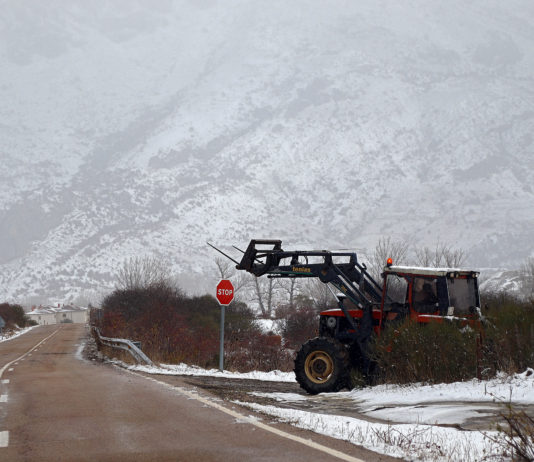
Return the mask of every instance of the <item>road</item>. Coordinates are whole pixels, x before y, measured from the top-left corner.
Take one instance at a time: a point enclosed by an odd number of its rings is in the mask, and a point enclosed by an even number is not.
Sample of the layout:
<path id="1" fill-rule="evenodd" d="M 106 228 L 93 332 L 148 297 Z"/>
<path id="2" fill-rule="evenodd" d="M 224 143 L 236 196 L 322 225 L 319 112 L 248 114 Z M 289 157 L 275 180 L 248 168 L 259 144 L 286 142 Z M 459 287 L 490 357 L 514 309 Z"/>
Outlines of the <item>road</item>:
<path id="1" fill-rule="evenodd" d="M 82 359 L 80 352 L 87 333 L 84 325 L 66 324 L 61 326 L 40 326 L 19 337 L 0 344 L 0 460 L 4 461 L 162 461 L 166 460 L 181 461 L 302 461 L 319 460 L 326 462 L 343 460 L 355 462 L 359 460 L 381 461 L 394 460 L 334 439 L 295 428 L 289 425 L 271 422 L 264 416 L 254 416 L 251 411 L 220 400 L 206 391 L 197 389 L 176 378 L 172 385 L 109 365 Z"/>

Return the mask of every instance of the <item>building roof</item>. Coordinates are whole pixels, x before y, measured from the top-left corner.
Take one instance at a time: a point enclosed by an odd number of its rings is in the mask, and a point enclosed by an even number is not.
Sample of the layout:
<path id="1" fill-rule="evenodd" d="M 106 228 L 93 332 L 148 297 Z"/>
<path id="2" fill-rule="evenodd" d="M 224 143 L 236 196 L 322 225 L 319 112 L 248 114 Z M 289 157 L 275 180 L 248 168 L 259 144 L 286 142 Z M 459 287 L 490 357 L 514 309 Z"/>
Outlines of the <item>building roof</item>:
<path id="1" fill-rule="evenodd" d="M 88 308 L 84 307 L 80 307 L 73 305 L 64 305 L 60 307 L 48 305 L 46 306 L 40 306 L 31 311 L 26 314 L 30 316 L 33 315 L 41 315 L 61 313 L 74 312 L 85 312 Z"/>

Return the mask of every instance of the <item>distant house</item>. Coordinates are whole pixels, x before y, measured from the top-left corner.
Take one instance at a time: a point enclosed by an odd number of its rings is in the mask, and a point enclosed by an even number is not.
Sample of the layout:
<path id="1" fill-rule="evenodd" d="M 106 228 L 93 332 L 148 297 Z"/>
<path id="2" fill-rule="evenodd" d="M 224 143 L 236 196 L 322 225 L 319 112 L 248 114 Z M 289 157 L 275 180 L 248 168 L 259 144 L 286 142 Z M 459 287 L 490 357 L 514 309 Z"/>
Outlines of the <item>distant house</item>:
<path id="1" fill-rule="evenodd" d="M 58 304 L 57 306 L 40 306 L 27 313 L 27 316 L 31 319 L 35 321 L 40 325 L 44 325 L 64 323 L 87 323 L 89 310 L 84 307 L 80 307 L 73 305 L 62 305 Z"/>
<path id="2" fill-rule="evenodd" d="M 26 314 L 29 318 L 35 321 L 40 325 L 56 324 L 56 320 L 55 313 L 46 307 L 39 306 L 39 307 Z"/>

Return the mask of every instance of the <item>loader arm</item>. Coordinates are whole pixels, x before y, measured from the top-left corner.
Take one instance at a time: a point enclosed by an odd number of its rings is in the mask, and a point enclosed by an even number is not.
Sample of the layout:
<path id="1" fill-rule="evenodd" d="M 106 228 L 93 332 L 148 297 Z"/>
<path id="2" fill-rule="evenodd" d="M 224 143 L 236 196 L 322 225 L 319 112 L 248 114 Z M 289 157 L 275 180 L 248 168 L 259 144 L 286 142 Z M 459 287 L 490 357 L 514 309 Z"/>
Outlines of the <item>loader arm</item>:
<path id="1" fill-rule="evenodd" d="M 325 284 L 331 284 L 363 311 L 363 317 L 358 328 L 341 300 L 338 297 L 338 304 L 351 326 L 357 333 L 359 346 L 364 349 L 372 332 L 372 307 L 380 305 L 382 298 L 382 289 L 366 270 L 366 267 L 358 262 L 356 253 L 350 252 L 333 252 L 325 250 L 296 251 L 283 251 L 281 240 L 251 240 L 240 262 L 236 267 L 239 270 L 244 270 L 258 277 L 266 274 L 273 278 L 317 278 Z"/>
<path id="2" fill-rule="evenodd" d="M 271 277 L 300 278 L 317 277 L 324 283 L 332 283 L 356 304 L 380 304 L 382 288 L 371 276 L 367 271 L 365 266 L 358 262 L 356 252 L 334 252 L 323 250 L 301 251 L 303 250 L 285 251 L 281 248 L 282 240 L 251 240 L 239 263 L 236 267 L 239 270 L 244 270 L 258 277 L 266 274 Z M 266 249 L 259 246 L 272 246 Z M 343 259 L 349 261 L 334 261 Z"/>

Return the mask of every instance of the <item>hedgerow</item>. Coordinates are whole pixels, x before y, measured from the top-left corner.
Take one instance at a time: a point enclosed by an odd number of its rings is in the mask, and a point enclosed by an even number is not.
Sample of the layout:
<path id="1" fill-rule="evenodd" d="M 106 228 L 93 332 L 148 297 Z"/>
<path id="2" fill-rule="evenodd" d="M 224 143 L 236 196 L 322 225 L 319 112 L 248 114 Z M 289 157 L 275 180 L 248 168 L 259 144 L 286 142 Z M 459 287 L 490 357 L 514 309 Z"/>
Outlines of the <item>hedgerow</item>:
<path id="1" fill-rule="evenodd" d="M 376 383 L 410 383 L 415 382 L 446 383 L 471 379 L 476 377 L 489 378 L 499 371 L 510 373 L 520 372 L 534 365 L 534 305 L 532 301 L 524 301 L 506 294 L 483 294 L 484 304 L 483 314 L 484 320 L 469 327 L 463 323 L 446 321 L 424 325 L 407 320 L 402 323 L 390 326 L 383 331 L 380 336 L 373 339 L 371 349 L 373 358 L 376 363 Z"/>
<path id="2" fill-rule="evenodd" d="M 179 290 L 165 283 L 158 283 L 150 286 L 116 290 L 106 297 L 102 304 L 102 313 L 96 322 L 105 336 L 131 339 L 141 342 L 143 351 L 155 361 L 173 363 L 183 362 L 204 367 L 216 367 L 219 362 L 220 322 L 220 307 L 215 298 L 209 295 L 189 297 Z M 225 368 L 244 371 L 253 370 L 289 369 L 290 358 L 282 349 L 280 336 L 263 334 L 256 323 L 254 313 L 243 303 L 235 302 L 226 308 L 225 325 Z"/>

